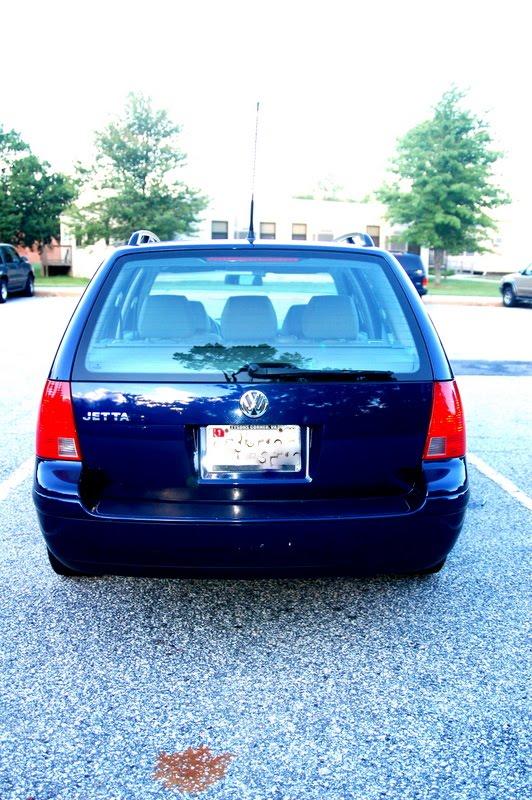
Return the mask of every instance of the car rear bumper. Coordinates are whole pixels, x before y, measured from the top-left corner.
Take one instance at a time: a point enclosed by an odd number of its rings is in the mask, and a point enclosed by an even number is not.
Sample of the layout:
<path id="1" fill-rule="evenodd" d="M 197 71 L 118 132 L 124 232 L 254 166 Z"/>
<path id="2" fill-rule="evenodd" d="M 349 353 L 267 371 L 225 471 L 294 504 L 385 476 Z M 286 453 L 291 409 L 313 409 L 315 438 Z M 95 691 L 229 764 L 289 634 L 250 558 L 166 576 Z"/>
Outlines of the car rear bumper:
<path id="1" fill-rule="evenodd" d="M 247 506 L 209 503 L 180 504 L 109 505 L 94 513 L 85 508 L 78 495 L 79 465 L 63 462 L 38 462 L 34 487 L 34 499 L 41 529 L 50 550 L 66 566 L 83 572 L 136 574 L 154 570 L 268 570 L 309 568 L 346 570 L 363 573 L 415 571 L 431 567 L 444 559 L 453 546 L 462 528 L 469 492 L 465 459 L 451 459 L 424 465 L 426 493 L 415 501 L 402 498 L 342 501 L 251 504 Z"/>
<path id="2" fill-rule="evenodd" d="M 413 283 L 419 295 L 422 296 L 426 295 L 428 290 L 427 290 L 426 286 L 424 286 L 421 280 L 412 280 Z"/>

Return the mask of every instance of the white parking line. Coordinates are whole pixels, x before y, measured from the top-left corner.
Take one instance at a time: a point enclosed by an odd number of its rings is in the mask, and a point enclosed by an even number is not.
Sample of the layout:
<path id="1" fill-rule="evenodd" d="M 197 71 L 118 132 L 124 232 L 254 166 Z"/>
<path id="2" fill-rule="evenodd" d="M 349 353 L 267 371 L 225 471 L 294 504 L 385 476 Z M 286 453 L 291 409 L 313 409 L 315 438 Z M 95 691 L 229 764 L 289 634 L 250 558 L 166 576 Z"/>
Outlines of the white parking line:
<path id="1" fill-rule="evenodd" d="M 519 488 L 511 481 L 503 475 L 491 467 L 478 456 L 473 453 L 468 453 L 467 456 L 468 463 L 473 465 L 481 472 L 528 509 L 532 511 L 532 498 Z"/>
<path id="2" fill-rule="evenodd" d="M 15 469 L 9 476 L 9 477 L 0 483 L 0 501 L 6 500 L 9 494 L 21 484 L 32 474 L 35 462 L 34 457 L 30 457 Z"/>

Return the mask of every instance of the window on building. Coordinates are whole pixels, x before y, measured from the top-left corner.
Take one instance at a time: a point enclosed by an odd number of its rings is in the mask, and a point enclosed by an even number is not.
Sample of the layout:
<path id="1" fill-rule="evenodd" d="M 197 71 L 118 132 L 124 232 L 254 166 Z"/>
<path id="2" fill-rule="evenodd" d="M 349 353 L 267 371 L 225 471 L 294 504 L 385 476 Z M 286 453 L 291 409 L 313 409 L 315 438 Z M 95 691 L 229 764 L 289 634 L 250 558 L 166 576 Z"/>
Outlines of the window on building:
<path id="1" fill-rule="evenodd" d="M 272 222 L 260 222 L 260 239 L 276 239 L 276 224 Z"/>
<path id="2" fill-rule="evenodd" d="M 228 239 L 228 221 L 213 220 L 211 224 L 211 239 Z"/>
<path id="3" fill-rule="evenodd" d="M 292 240 L 307 240 L 307 225 L 302 223 L 292 223 Z"/>
<path id="4" fill-rule="evenodd" d="M 380 226 L 372 225 L 368 225 L 366 228 L 366 232 L 370 235 L 373 240 L 376 247 L 380 247 Z"/>
<path id="5" fill-rule="evenodd" d="M 246 230 L 243 229 L 235 231 L 235 235 L 234 238 L 237 239 L 247 239 L 249 230 L 245 229 Z"/>
<path id="6" fill-rule="evenodd" d="M 332 241 L 334 240 L 334 236 L 332 231 L 322 231 L 317 234 L 317 240 L 320 241 Z"/>

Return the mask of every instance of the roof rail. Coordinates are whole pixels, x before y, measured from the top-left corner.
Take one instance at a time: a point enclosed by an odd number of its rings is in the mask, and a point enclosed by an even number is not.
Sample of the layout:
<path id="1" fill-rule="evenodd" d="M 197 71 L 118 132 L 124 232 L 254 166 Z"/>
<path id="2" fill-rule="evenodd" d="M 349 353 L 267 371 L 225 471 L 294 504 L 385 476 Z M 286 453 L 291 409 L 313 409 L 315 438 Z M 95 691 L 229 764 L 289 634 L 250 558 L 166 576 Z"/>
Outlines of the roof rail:
<path id="1" fill-rule="evenodd" d="M 160 242 L 159 237 L 150 231 L 146 230 L 136 230 L 131 236 L 128 242 L 128 245 L 133 246 L 154 243 Z"/>
<path id="2" fill-rule="evenodd" d="M 371 236 L 364 232 L 354 232 L 350 233 L 344 234 L 333 240 L 336 242 L 343 242 L 361 247 L 375 247 L 374 242 Z"/>

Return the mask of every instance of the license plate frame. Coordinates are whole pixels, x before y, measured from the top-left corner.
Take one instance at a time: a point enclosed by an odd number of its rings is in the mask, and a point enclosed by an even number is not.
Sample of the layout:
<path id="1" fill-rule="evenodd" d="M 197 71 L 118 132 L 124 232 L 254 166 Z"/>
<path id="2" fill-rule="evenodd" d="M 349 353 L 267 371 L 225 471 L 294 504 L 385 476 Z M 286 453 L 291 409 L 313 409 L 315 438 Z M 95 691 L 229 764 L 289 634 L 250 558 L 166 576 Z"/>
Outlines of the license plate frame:
<path id="1" fill-rule="evenodd" d="M 308 480 L 306 473 L 308 461 L 308 437 L 306 429 L 298 425 L 262 425 L 222 424 L 200 427 L 199 469 L 200 479 L 207 481 L 218 480 L 233 481 L 238 479 L 262 483 L 267 480 Z M 238 439 L 242 440 L 237 444 L 246 448 L 239 458 L 235 457 L 235 449 Z M 215 431 L 223 432 L 223 436 L 214 434 Z M 262 457 L 259 461 L 259 448 Z M 269 437 L 270 443 L 265 443 Z M 283 451 L 281 456 L 279 450 Z"/>

